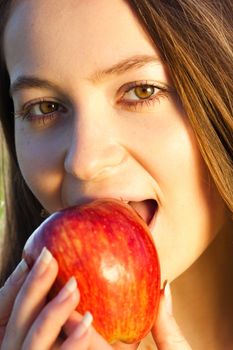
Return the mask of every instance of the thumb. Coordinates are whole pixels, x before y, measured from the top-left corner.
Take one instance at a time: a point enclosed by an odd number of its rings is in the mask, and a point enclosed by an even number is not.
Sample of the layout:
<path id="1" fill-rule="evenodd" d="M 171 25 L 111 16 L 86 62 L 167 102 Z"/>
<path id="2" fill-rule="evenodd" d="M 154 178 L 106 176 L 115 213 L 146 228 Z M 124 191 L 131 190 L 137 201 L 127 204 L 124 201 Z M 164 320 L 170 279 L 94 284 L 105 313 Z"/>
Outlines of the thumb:
<path id="1" fill-rule="evenodd" d="M 161 295 L 160 302 L 157 319 L 155 324 L 152 330 L 152 335 L 157 346 L 159 350 L 191 350 L 190 346 L 185 339 L 173 315 L 172 310 L 172 300 L 171 295 L 170 288 L 168 283 L 166 283 L 165 288 L 161 291 Z"/>

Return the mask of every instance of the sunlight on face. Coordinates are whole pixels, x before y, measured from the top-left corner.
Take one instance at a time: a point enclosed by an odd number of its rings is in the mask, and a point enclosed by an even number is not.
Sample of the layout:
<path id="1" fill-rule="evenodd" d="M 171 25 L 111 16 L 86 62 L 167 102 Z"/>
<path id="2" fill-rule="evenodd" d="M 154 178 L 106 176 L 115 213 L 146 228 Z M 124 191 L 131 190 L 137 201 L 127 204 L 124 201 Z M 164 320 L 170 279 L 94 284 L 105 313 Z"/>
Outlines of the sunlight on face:
<path id="1" fill-rule="evenodd" d="M 50 212 L 95 198 L 120 198 L 134 206 L 142 216 L 148 217 L 150 199 L 158 204 L 150 227 L 157 246 L 161 262 L 163 279 L 173 280 L 192 264 L 209 244 L 223 225 L 224 217 L 224 206 L 209 176 L 187 118 L 179 103 L 166 67 L 160 60 L 159 54 L 126 3 L 120 0 L 77 1 L 71 0 L 48 0 L 28 1 L 20 1 L 13 11 L 5 32 L 5 54 L 11 81 L 11 89 L 16 113 L 15 130 L 17 154 L 22 173 L 29 187 L 45 208 Z"/>

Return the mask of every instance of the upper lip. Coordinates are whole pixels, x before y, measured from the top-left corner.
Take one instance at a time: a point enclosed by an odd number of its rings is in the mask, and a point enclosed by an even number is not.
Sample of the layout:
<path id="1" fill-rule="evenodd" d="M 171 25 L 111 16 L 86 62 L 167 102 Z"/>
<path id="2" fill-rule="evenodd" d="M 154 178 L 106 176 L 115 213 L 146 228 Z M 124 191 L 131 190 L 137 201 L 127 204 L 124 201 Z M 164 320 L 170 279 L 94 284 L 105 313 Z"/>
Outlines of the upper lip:
<path id="1" fill-rule="evenodd" d="M 104 196 L 104 194 L 102 191 L 101 195 L 85 196 L 80 196 L 78 200 L 72 203 L 66 203 L 69 204 L 64 207 L 76 205 L 80 205 L 91 202 L 91 201 L 104 199 L 113 200 L 119 200 L 126 204 L 130 205 L 137 213 L 140 217 L 140 204 L 137 208 L 137 203 L 143 203 L 147 202 L 150 206 L 154 201 L 154 205 L 155 204 L 153 209 L 155 209 L 154 213 L 148 213 L 146 223 L 149 227 L 153 225 L 155 214 L 158 210 L 158 202 L 157 198 L 154 197 L 156 196 L 147 197 L 140 195 L 136 195 L 132 196 L 132 195 L 127 196 L 127 193 L 124 197 L 119 195 L 114 195 L 110 197 L 108 196 Z M 150 220 L 148 217 L 150 214 Z M 134 207 L 136 207 L 136 211 L 135 209 Z M 144 219 L 143 216 L 142 219 Z M 150 201 L 151 203 L 148 202 Z"/>
<path id="2" fill-rule="evenodd" d="M 111 196 L 105 196 L 103 192 L 101 195 L 85 196 L 80 196 L 78 200 L 71 203 L 70 204 L 67 200 L 64 206 L 65 207 L 66 207 L 88 203 L 95 200 L 102 199 L 110 199 L 108 200 L 114 199 L 122 201 L 124 203 L 128 204 L 132 202 L 142 202 L 148 200 L 153 200 L 158 203 L 159 203 L 157 198 L 153 197 L 153 196 L 145 198 L 145 196 L 136 195 L 134 196 L 123 196 L 125 197 L 115 195 Z"/>

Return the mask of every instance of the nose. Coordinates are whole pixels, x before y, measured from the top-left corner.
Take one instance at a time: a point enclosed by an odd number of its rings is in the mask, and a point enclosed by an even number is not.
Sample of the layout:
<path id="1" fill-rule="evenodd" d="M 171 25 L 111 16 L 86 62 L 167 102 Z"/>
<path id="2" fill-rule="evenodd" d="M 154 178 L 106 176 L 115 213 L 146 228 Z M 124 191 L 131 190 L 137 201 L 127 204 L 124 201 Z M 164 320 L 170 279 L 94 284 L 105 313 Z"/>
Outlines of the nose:
<path id="1" fill-rule="evenodd" d="M 118 167 L 123 163 L 127 153 L 124 147 L 118 142 L 111 131 L 112 129 L 110 126 L 100 122 L 88 121 L 88 117 L 86 120 L 77 122 L 72 129 L 71 134 L 72 136 L 68 142 L 69 145 L 66 151 L 64 166 L 66 172 L 81 180 L 86 181 L 101 179 L 108 176 L 115 171 L 117 171 Z"/>

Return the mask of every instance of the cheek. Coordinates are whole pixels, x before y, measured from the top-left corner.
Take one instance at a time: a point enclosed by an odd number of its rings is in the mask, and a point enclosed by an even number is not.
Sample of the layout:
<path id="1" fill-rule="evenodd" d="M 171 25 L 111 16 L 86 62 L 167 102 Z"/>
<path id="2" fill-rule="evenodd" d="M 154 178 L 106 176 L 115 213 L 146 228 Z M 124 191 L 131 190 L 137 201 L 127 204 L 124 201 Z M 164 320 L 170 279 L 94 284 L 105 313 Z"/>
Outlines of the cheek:
<path id="1" fill-rule="evenodd" d="M 42 205 L 49 211 L 54 211 L 61 207 L 60 198 L 60 190 L 63 176 L 62 157 L 62 148 L 49 141 L 50 139 L 34 134 L 28 133 L 23 126 L 17 126 L 16 124 L 15 133 L 16 149 L 18 162 L 23 176 L 29 188 Z"/>
<path id="2" fill-rule="evenodd" d="M 225 206 L 212 180 L 195 142 L 187 136 L 186 142 L 176 146 L 171 150 L 167 149 L 166 155 L 161 159 L 160 166 L 154 171 L 160 171 L 161 179 L 160 184 L 164 197 L 162 204 L 161 216 L 158 222 L 157 242 L 163 263 L 162 267 L 163 269 L 162 273 L 166 275 L 166 279 L 172 280 L 177 277 L 190 267 L 202 254 L 209 246 L 223 226 L 226 219 Z"/>
<path id="3" fill-rule="evenodd" d="M 188 268 L 203 252 L 207 248 L 224 224 L 226 217 L 225 206 L 212 180 L 199 150 L 195 137 L 187 119 L 180 114 L 175 108 L 170 108 L 155 116 L 151 122 L 141 123 L 141 128 L 134 128 L 134 135 L 130 134 L 128 148 L 134 151 L 134 156 L 143 167 L 152 177 L 156 185 L 157 195 L 160 194 L 160 204 L 154 236 L 160 258 L 164 279 L 173 280 Z"/>

